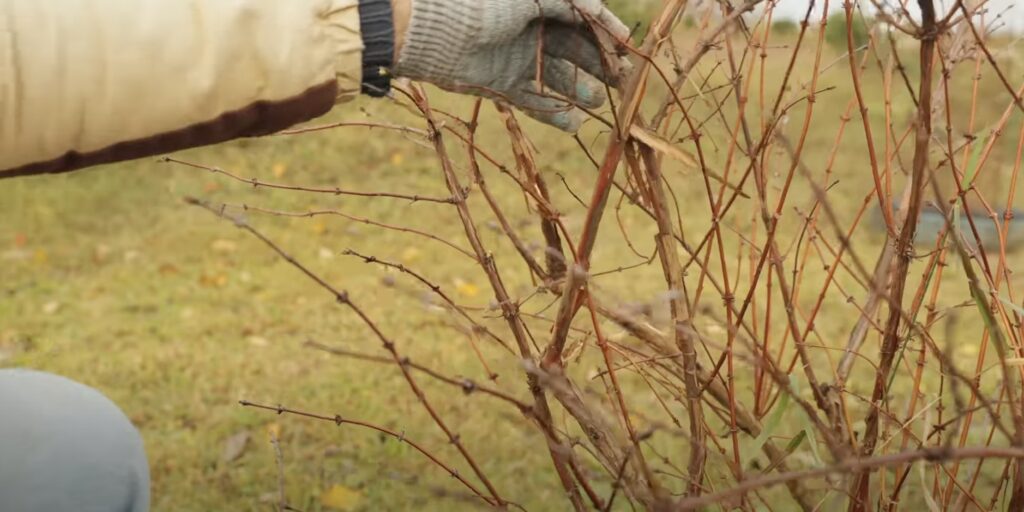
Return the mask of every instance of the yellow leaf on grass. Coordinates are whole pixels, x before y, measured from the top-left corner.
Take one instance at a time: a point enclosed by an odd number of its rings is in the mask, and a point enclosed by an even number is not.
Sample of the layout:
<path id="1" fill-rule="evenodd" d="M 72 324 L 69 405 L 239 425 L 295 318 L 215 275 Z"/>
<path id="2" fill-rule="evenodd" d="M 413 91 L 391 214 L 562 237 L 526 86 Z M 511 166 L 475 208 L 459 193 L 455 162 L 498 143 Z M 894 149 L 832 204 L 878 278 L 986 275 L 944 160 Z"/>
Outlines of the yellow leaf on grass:
<path id="1" fill-rule="evenodd" d="M 957 355 L 963 357 L 967 357 L 976 356 L 978 353 L 978 345 L 970 343 L 965 343 L 959 345 L 956 350 Z"/>
<path id="2" fill-rule="evenodd" d="M 327 227 L 325 223 L 319 220 L 317 220 L 311 224 L 311 229 L 315 235 L 322 235 L 327 232 Z"/>
<path id="3" fill-rule="evenodd" d="M 403 252 L 401 258 L 404 263 L 411 263 L 418 259 L 420 252 L 417 248 L 413 247 L 407 247 Z"/>
<path id="4" fill-rule="evenodd" d="M 100 244 L 94 248 L 93 255 L 93 260 L 98 263 L 105 262 L 109 257 L 113 251 L 110 247 L 104 244 Z"/>
<path id="5" fill-rule="evenodd" d="M 237 248 L 237 243 L 231 240 L 223 239 L 219 239 L 212 242 L 211 246 L 211 250 L 214 252 L 224 254 L 235 252 Z"/>
<path id="6" fill-rule="evenodd" d="M 466 297 L 472 298 L 478 296 L 480 292 L 479 287 L 473 284 L 457 278 L 454 282 L 457 291 L 462 295 Z"/>
<path id="7" fill-rule="evenodd" d="M 200 276 L 199 281 L 200 285 L 210 288 L 222 288 L 227 284 L 228 278 L 226 274 L 222 273 L 209 274 L 205 273 Z"/>
<path id="8" fill-rule="evenodd" d="M 404 162 L 404 155 L 399 152 L 394 152 L 391 156 L 390 161 L 391 165 L 396 166 L 401 166 Z"/>
<path id="9" fill-rule="evenodd" d="M 286 165 L 282 163 L 275 163 L 272 167 L 272 173 L 276 178 L 280 178 L 286 173 L 288 169 Z"/>
<path id="10" fill-rule="evenodd" d="M 280 424 L 275 422 L 270 424 L 266 425 L 265 429 L 267 433 L 268 437 L 272 437 L 277 439 L 281 439 L 282 428 Z"/>
<path id="11" fill-rule="evenodd" d="M 49 257 L 48 252 L 44 249 L 37 249 L 34 253 L 33 258 L 34 262 L 39 265 L 46 265 L 49 261 Z"/>
<path id="12" fill-rule="evenodd" d="M 176 275 L 181 271 L 176 266 L 170 263 L 165 263 L 160 266 L 158 270 L 160 274 L 165 276 Z"/>
<path id="13" fill-rule="evenodd" d="M 42 309 L 45 314 L 50 315 L 57 313 L 61 307 L 61 303 L 57 301 L 52 301 L 45 303 Z"/>
<path id="14" fill-rule="evenodd" d="M 342 485 L 334 485 L 321 495 L 321 504 L 325 507 L 333 509 L 346 511 L 355 509 L 358 505 L 362 498 L 361 493 Z"/>

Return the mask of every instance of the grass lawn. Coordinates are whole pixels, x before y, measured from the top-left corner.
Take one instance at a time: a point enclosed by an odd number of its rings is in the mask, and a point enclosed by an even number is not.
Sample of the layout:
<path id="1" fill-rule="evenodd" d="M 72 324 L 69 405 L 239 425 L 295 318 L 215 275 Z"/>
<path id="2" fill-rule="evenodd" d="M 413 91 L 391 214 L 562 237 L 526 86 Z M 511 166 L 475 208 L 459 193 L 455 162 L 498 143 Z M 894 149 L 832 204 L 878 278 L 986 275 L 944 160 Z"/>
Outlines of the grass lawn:
<path id="1" fill-rule="evenodd" d="M 303 347 L 310 340 L 376 355 L 385 353 L 366 325 L 256 240 L 205 211 L 183 204 L 183 196 L 297 212 L 327 208 L 379 222 L 423 230 L 468 250 L 455 210 L 448 205 L 258 189 L 214 174 L 147 159 L 69 175 L 0 181 L 0 366 L 28 366 L 65 375 L 98 388 L 119 403 L 143 433 L 152 467 L 154 511 L 272 510 L 278 470 L 268 433 L 280 435 L 289 500 L 299 510 L 475 510 L 479 505 L 448 476 L 409 447 L 365 429 L 277 415 L 236 405 L 242 399 L 368 421 L 399 431 L 426 446 L 465 475 L 473 474 L 427 415 L 394 366 L 339 358 Z M 344 217 L 284 218 L 249 212 L 246 217 L 292 254 L 351 295 L 409 358 L 447 373 L 486 382 L 488 373 L 474 354 L 462 323 L 436 306 L 427 289 L 408 277 L 342 254 L 347 249 L 410 266 L 450 292 L 460 303 L 482 310 L 489 328 L 507 335 L 499 313 L 486 314 L 493 296 L 477 264 L 445 244 L 409 233 L 384 230 Z M 447 197 L 441 171 L 431 150 L 396 132 L 347 128 L 314 134 L 241 141 L 175 155 L 266 181 Z M 567 508 L 540 436 L 514 409 L 420 378 L 427 395 L 505 496 L 531 511 Z M 588 200 L 596 172 L 571 138 L 521 118 L 537 146 L 543 172 L 571 233 L 579 233 L 585 212 L 561 182 Z M 819 178 L 833 146 L 841 115 L 853 95 L 842 60 L 824 76 L 804 161 Z M 551 318 L 553 295 L 537 294 L 524 265 L 499 232 L 479 193 L 470 198 L 482 234 L 524 310 Z M 862 133 L 856 117 L 838 150 L 830 198 L 847 223 L 871 186 Z M 596 272 L 639 263 L 622 233 L 645 255 L 654 249 L 651 223 L 626 204 L 618 230 L 611 207 L 594 258 Z M 866 293 L 847 275 L 839 275 L 840 292 L 826 302 L 815 341 L 832 348 L 843 346 L 857 315 L 845 295 L 861 300 Z M 700 175 L 667 163 L 687 237 L 701 237 L 710 224 Z M 959 320 L 947 333 L 972 366 L 978 328 L 973 315 L 956 307 L 969 297 L 962 273 L 950 268 L 939 307 Z M 597 279 L 598 287 L 622 303 L 651 302 L 664 293 L 658 262 L 650 266 Z M 527 242 L 542 241 L 537 221 L 509 180 L 490 167 L 486 177 Z M 491 370 L 500 375 L 494 385 L 515 396 L 527 399 L 519 360 L 483 338 L 477 341 Z M 411 116 L 383 102 L 363 100 L 339 109 L 326 120 L 368 120 L 422 125 Z M 513 161 L 495 110 L 485 104 L 482 144 L 505 162 Z M 728 217 L 727 254 L 739 254 L 755 208 L 746 200 Z M 982 185 L 1000 194 L 1014 156 L 1010 143 L 998 146 L 993 172 Z M 704 139 L 717 166 L 727 159 L 724 126 L 713 120 Z M 789 249 L 800 236 L 800 213 L 788 207 L 781 223 L 780 246 Z M 864 227 L 858 235 L 855 254 L 871 265 L 883 240 Z M 801 306 L 812 305 L 826 271 L 812 256 Z M 660 412 L 639 378 L 625 382 L 638 411 Z M 979 127 L 993 124 L 1009 98 L 995 94 L 982 100 Z M 697 325 L 712 330 L 720 321 L 718 297 L 708 296 Z M 471 102 L 434 92 L 431 97 L 442 108 L 467 116 Z M 799 177 L 789 204 L 807 211 L 812 189 Z M 773 156 L 771 186 L 778 191 L 789 163 L 781 152 Z M 583 375 L 598 366 L 592 345 L 573 369 Z M 550 323 L 531 321 L 531 333 L 543 347 Z M 881 125 L 882 97 L 870 92 L 872 120 Z M 837 356 L 823 349 L 814 354 L 826 374 Z M 785 132 L 797 135 L 803 106 L 793 110 Z M 913 109 L 901 94 L 894 109 L 901 123 Z M 864 365 L 853 385 L 869 389 L 873 372 Z M 750 274 L 743 261 L 734 274 L 745 294 Z M 604 142 L 592 127 L 581 138 L 600 151 Z M 797 86 L 805 81 L 810 69 L 797 67 Z M 682 441 L 666 436 L 663 446 L 670 450 Z M 864 351 L 874 357 L 876 338 L 870 338 Z M 780 47 L 771 58 L 782 62 L 788 52 Z M 722 114 L 732 122 L 736 109 L 728 107 Z M 1012 121 L 1006 131 L 1015 134 L 1020 120 Z M 702 70 L 725 55 L 717 51 Z M 450 151 L 464 152 L 449 136 Z M 711 111 L 696 100 L 696 113 Z M 865 80 L 881 83 L 875 71 Z M 557 422 L 571 423 L 560 411 Z"/>

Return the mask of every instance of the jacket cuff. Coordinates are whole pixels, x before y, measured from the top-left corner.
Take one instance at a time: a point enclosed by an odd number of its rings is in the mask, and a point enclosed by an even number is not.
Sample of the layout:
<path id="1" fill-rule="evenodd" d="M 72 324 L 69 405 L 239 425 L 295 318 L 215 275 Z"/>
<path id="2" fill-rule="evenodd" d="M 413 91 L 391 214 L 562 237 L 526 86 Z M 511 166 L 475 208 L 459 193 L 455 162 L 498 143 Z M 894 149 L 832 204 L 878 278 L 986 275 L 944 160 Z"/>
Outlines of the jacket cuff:
<path id="1" fill-rule="evenodd" d="M 391 70 L 394 58 L 395 36 L 391 0 L 359 0 L 359 10 L 361 31 L 364 47 L 362 58 L 363 75 L 362 84 L 362 93 L 379 98 L 390 93 Z"/>

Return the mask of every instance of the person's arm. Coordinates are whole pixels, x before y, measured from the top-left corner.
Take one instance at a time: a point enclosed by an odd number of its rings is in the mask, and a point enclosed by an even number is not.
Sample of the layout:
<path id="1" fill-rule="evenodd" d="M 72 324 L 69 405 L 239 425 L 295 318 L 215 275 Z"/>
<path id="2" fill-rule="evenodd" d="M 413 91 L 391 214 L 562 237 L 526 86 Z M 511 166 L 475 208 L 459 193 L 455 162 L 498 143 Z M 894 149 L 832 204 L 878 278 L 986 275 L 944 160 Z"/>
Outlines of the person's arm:
<path id="1" fill-rule="evenodd" d="M 511 103 L 534 117 L 568 131 L 576 131 L 584 115 L 551 92 L 587 107 L 600 106 L 606 95 L 594 76 L 611 83 L 600 44 L 628 38 L 628 30 L 596 0 L 60 0 L 0 0 L 0 178 L 61 172 L 246 137 L 266 135 L 325 114 L 335 104 L 362 93 L 385 95 L 392 74 L 427 81 L 457 92 L 475 94 Z M 544 54 L 543 76 L 536 76 L 538 54 Z"/>
<path id="2" fill-rule="evenodd" d="M 361 38 L 359 4 L 385 6 L 384 14 L 390 18 L 390 0 L 212 0 L 64 0 L 58 1 L 0 0 L 0 177 L 67 171 L 87 166 L 157 154 L 243 137 L 267 134 L 326 113 L 337 101 L 350 98 L 361 90 L 363 42 Z"/>

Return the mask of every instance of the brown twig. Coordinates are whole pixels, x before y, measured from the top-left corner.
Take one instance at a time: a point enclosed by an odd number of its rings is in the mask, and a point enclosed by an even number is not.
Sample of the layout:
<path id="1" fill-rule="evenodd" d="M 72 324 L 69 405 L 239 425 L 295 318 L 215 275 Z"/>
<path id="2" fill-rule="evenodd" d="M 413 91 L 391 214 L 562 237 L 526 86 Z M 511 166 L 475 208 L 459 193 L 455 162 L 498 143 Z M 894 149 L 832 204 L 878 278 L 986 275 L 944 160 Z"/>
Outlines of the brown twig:
<path id="1" fill-rule="evenodd" d="M 288 414 L 334 423 L 336 426 L 349 425 L 365 428 L 382 433 L 410 446 L 428 459 L 435 465 L 444 470 L 447 474 L 461 483 L 476 496 L 490 505 L 495 505 L 492 501 L 461 476 L 459 472 L 446 464 L 419 444 L 407 437 L 404 432 L 399 433 L 390 429 L 367 422 L 348 418 L 338 415 L 329 416 L 297 410 L 279 405 L 273 406 L 260 404 L 245 400 L 238 402 L 242 407 L 249 407 L 273 412 L 279 415 Z"/>
<path id="2" fill-rule="evenodd" d="M 424 94 L 418 90 L 413 90 L 411 96 L 423 114 L 431 130 L 431 138 L 443 170 L 445 181 L 449 189 L 457 198 L 456 205 L 466 234 L 482 268 L 487 275 L 494 293 L 518 346 L 521 357 L 528 360 L 533 358 L 523 322 L 511 300 L 493 258 L 485 250 L 473 221 L 463 191 L 448 154 L 443 138 Z M 572 464 L 571 457 L 559 446 L 560 442 L 552 442 L 549 449 L 556 471 L 571 502 L 576 510 L 583 510 L 584 506 L 577 483 L 568 467 Z M 533 375 L 528 375 L 528 386 L 534 398 L 534 409 L 540 424 L 550 438 L 558 439 L 552 428 L 552 417 L 545 393 Z"/>
<path id="3" fill-rule="evenodd" d="M 907 219 L 899 233 L 895 249 L 895 268 L 892 275 L 889 296 L 896 307 L 891 309 L 882 342 L 881 357 L 871 398 L 871 408 L 866 419 L 865 432 L 859 453 L 862 458 L 872 456 L 877 442 L 881 402 L 885 396 L 889 378 L 899 341 L 899 329 L 902 318 L 900 307 L 902 303 L 912 257 L 911 250 L 918 224 L 923 197 L 932 133 L 932 101 L 933 75 L 936 41 L 940 35 L 936 20 L 936 12 L 932 0 L 917 0 L 924 16 L 920 35 L 920 59 L 921 65 L 919 95 L 920 101 L 916 120 L 917 128 L 911 194 L 907 210 Z M 851 487 L 852 498 L 850 504 L 850 512 L 860 512 L 868 510 L 869 474 L 859 471 Z M 892 226 L 892 215 L 887 215 L 886 221 Z"/>
<path id="4" fill-rule="evenodd" d="M 454 204 L 455 200 L 451 198 L 435 198 L 426 196 L 399 194 L 387 192 L 363 192 L 344 190 L 337 187 L 312 187 L 278 184 L 262 181 L 256 178 L 244 178 L 220 168 L 190 162 L 171 157 L 162 157 L 160 161 L 182 165 L 193 168 L 205 170 L 257 188 L 264 188 L 315 193 L 339 196 L 352 196 L 370 198 L 389 198 L 406 200 L 414 203 L 419 202 L 446 204 Z"/>
<path id="5" fill-rule="evenodd" d="M 445 434 L 451 444 L 455 446 L 491 495 L 487 501 L 501 507 L 506 504 L 459 438 L 448 426 L 428 400 L 408 369 L 402 364 L 403 358 L 399 353 L 394 342 L 390 340 L 359 306 L 351 298 L 348 293 L 337 289 L 286 252 L 274 242 L 240 218 L 231 216 L 220 210 L 194 198 L 185 198 L 186 203 L 204 208 L 214 214 L 231 221 L 238 227 L 257 238 L 285 260 L 331 294 L 337 303 L 350 308 L 377 337 L 402 371 L 404 377 L 412 390 L 435 423 Z"/>
<path id="6" fill-rule="evenodd" d="M 799 480 L 805 480 L 833 475 L 839 475 L 863 472 L 900 465 L 911 464 L 923 461 L 938 464 L 955 461 L 997 458 L 1011 459 L 1024 458 L 1024 449 L 1015 447 L 999 448 L 982 447 L 978 448 L 951 449 L 939 447 L 885 455 L 868 458 L 858 458 L 845 461 L 826 467 L 765 476 L 748 480 L 730 489 L 717 493 L 696 498 L 689 498 L 681 500 L 674 509 L 679 511 L 698 510 L 707 505 L 725 502 L 732 498 L 743 496 L 756 490 Z"/>

